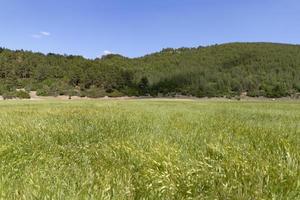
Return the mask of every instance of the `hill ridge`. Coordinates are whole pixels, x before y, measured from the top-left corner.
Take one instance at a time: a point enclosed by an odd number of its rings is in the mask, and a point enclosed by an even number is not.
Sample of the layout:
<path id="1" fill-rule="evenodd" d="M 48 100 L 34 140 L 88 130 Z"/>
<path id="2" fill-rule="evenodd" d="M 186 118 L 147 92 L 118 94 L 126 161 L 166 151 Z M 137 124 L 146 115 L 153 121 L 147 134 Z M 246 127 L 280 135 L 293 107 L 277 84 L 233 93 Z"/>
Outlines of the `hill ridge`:
<path id="1" fill-rule="evenodd" d="M 0 95 L 7 96 L 15 96 L 16 88 L 24 88 L 28 91 L 36 90 L 39 95 L 51 96 L 60 95 L 72 95 L 93 97 L 112 96 L 142 96 L 146 95 L 157 96 L 172 96 L 177 94 L 200 97 L 212 97 L 235 96 L 246 92 L 250 96 L 281 97 L 294 95 L 300 92 L 300 45 L 263 42 L 234 42 L 203 47 L 187 48 L 166 48 L 161 51 L 137 58 L 129 58 L 116 54 L 109 55 L 96 59 L 88 59 L 77 55 L 63 55 L 52 53 L 45 54 L 22 50 L 11 50 L 4 48 L 0 48 Z"/>

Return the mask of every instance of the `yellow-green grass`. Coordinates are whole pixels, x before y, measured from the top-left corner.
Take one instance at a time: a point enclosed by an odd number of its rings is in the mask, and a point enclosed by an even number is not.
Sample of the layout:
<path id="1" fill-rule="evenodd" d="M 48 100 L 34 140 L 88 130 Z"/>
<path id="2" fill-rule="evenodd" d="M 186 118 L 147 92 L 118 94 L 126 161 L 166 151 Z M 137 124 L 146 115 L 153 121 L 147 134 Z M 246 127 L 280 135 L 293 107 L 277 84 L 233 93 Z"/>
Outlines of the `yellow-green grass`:
<path id="1" fill-rule="evenodd" d="M 254 199 L 300 199 L 300 102 L 229 102 L 152 100 L 106 101 L 82 100 L 84 101 L 0 101 L 0 199 L 223 199 L 249 200 Z"/>

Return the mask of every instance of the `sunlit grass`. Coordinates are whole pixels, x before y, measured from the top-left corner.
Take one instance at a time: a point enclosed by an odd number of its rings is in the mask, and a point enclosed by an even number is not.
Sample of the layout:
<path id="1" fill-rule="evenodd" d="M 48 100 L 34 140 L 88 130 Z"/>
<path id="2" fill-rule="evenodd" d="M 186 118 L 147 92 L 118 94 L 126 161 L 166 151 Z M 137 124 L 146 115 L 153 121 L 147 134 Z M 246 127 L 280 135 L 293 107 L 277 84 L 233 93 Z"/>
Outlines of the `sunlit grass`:
<path id="1" fill-rule="evenodd" d="M 240 102 L 162 101 L 133 100 L 131 101 L 22 101 L 0 102 L 0 194 L 2 199 L 300 199 L 300 102 Z"/>

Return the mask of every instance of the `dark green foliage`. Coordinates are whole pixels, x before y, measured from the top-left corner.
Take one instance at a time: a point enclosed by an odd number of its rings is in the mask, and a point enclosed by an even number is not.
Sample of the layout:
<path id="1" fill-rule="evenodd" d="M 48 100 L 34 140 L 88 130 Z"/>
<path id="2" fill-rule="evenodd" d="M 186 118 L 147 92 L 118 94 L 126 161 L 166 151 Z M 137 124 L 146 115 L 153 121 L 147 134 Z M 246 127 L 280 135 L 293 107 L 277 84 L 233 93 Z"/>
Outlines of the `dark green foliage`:
<path id="1" fill-rule="evenodd" d="M 116 90 L 114 91 L 113 91 L 107 94 L 108 97 L 120 97 L 124 96 L 124 94 Z"/>
<path id="2" fill-rule="evenodd" d="M 103 97 L 107 96 L 107 92 L 106 94 L 105 90 L 98 88 L 94 86 L 91 87 L 84 92 L 85 96 L 92 98 L 96 98 Z"/>
<path id="3" fill-rule="evenodd" d="M 2 93 L 2 96 L 4 100 L 9 99 L 16 99 L 14 98 L 23 99 L 30 99 L 30 96 L 28 92 L 21 90 L 17 90 L 19 91 L 6 91 Z"/>
<path id="4" fill-rule="evenodd" d="M 30 99 L 30 96 L 28 92 L 21 90 L 19 92 L 18 90 L 15 94 L 16 97 L 20 99 Z"/>
<path id="5" fill-rule="evenodd" d="M 142 77 L 139 83 L 138 84 L 139 91 L 139 95 L 144 95 L 148 93 L 149 91 L 149 82 L 147 77 Z"/>
<path id="6" fill-rule="evenodd" d="M 99 59 L 91 60 L 78 56 L 64 56 L 50 53 L 46 55 L 24 51 L 12 51 L 1 47 L 0 56 L 0 94 L 8 94 L 15 91 L 15 88 L 26 88 L 26 90 L 36 90 L 38 95 L 50 96 L 65 95 L 72 95 L 96 97 L 125 95 L 130 96 L 143 96 L 147 95 L 158 96 L 169 96 L 182 95 L 202 97 L 230 97 L 239 96 L 242 92 L 254 97 L 263 96 L 273 98 L 287 96 L 292 96 L 300 92 L 300 46 L 268 43 L 230 43 L 232 44 L 217 45 L 206 47 L 173 49 L 168 48 L 156 53 L 139 58 L 131 59 L 118 55 L 108 55 Z"/>
<path id="7" fill-rule="evenodd" d="M 11 99 L 17 98 L 16 97 L 16 96 L 15 92 L 12 92 L 8 91 L 4 93 L 3 92 L 2 96 L 4 100 Z"/>

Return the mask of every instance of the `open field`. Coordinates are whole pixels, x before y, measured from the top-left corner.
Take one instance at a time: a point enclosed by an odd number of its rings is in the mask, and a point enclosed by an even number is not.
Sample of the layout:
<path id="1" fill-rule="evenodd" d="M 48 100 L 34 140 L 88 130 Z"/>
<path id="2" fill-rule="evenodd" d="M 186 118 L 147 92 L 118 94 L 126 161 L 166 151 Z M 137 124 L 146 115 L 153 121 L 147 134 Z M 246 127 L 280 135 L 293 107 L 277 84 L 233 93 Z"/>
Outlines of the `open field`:
<path id="1" fill-rule="evenodd" d="M 43 101 L 0 101 L 0 199 L 7 199 L 240 199 L 300 199 L 300 101 L 278 102 L 234 102 L 151 100 L 96 100 L 61 101 L 55 100 Z"/>

